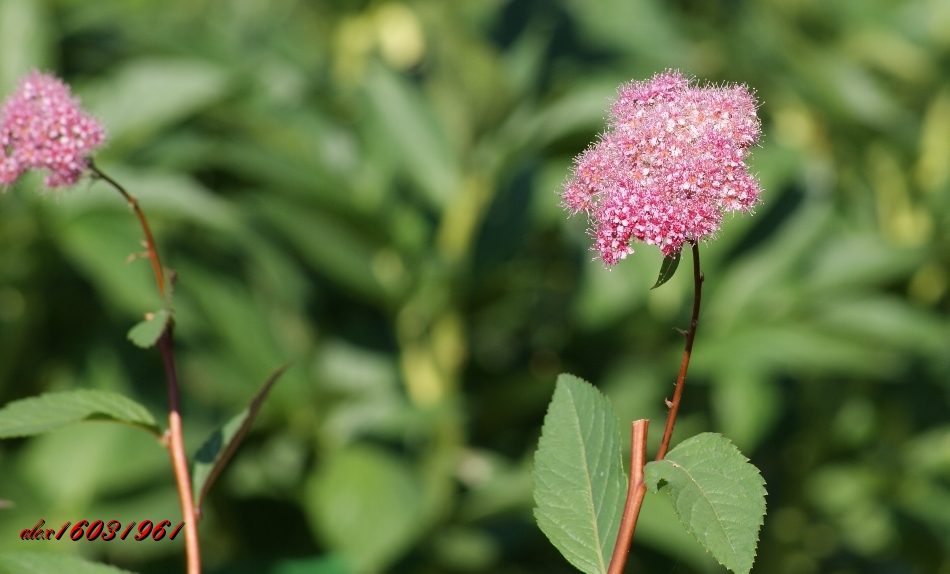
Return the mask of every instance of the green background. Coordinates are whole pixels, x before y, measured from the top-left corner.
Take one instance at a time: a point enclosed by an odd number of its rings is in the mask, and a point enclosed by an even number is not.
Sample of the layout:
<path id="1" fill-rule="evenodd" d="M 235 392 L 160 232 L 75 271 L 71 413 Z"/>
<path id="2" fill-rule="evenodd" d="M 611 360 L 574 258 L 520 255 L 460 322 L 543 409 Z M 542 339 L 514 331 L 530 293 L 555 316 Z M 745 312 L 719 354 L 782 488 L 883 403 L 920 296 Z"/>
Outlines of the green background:
<path id="1" fill-rule="evenodd" d="M 175 304 L 187 443 L 191 451 L 245 404 L 274 368 L 293 360 L 244 445 L 211 493 L 201 527 L 205 570 L 222 573 L 441 572 L 555 573 L 572 571 L 533 523 L 529 468 L 557 373 L 569 371 L 603 388 L 624 422 L 649 417 L 654 450 L 679 360 L 692 295 L 688 264 L 664 287 L 650 291 L 662 258 L 646 245 L 611 271 L 594 261 L 583 217 L 568 218 L 556 196 L 575 156 L 597 137 L 618 84 L 672 67 L 706 81 L 747 83 L 760 97 L 764 136 L 751 161 L 766 190 L 754 216 L 727 216 L 717 241 L 701 247 L 707 281 L 694 358 L 674 442 L 701 431 L 723 432 L 762 470 L 770 496 L 754 573 L 950 573 L 950 4 L 943 0 L 535 0 L 364 2 L 271 0 L 0 0 L 0 95 L 33 67 L 57 72 L 110 132 L 96 163 L 138 196 L 154 227 L 165 264 L 177 271 Z M 53 390 L 92 388 L 127 392 L 164 421 L 167 402 L 158 352 L 131 346 L 125 332 L 160 304 L 146 260 L 125 261 L 140 248 L 140 231 L 120 196 L 99 182 L 51 195 L 31 176 L 0 197 L 0 403 Z M 88 422 L 40 437 L 0 443 L 0 500 L 0 549 L 78 553 L 143 573 L 182 572 L 181 542 L 20 542 L 18 532 L 42 518 L 55 525 L 83 519 L 180 520 L 167 453 L 147 434 L 125 426 Z M 717 572 L 700 548 L 682 533 L 664 496 L 647 495 L 629 572 Z"/>

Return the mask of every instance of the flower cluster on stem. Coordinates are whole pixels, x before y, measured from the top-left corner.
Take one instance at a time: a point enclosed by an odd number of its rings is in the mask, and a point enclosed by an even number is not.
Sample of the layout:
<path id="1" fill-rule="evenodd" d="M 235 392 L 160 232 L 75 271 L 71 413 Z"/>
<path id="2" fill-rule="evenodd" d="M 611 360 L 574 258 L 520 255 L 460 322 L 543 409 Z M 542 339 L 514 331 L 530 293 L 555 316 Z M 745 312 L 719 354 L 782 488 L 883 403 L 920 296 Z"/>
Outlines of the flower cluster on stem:
<path id="1" fill-rule="evenodd" d="M 657 245 L 666 256 L 679 252 L 684 243 L 711 239 L 718 230 L 725 211 L 750 211 L 758 199 L 761 187 L 744 162 L 760 134 L 756 98 L 745 86 L 698 87 L 677 71 L 666 71 L 645 82 L 633 82 L 620 87 L 618 99 L 612 105 L 607 132 L 578 158 L 562 193 L 563 205 L 573 213 L 584 211 L 590 215 L 595 249 L 606 265 L 612 266 L 634 251 L 630 243 L 635 240 Z"/>
<path id="2" fill-rule="evenodd" d="M 21 80 L 15 93 L 6 100 L 0 112 L 0 186 L 10 185 L 29 169 L 47 170 L 46 185 L 53 188 L 75 184 L 88 166 L 88 156 L 105 141 L 105 131 L 99 122 L 80 108 L 78 100 L 71 95 L 70 88 L 54 76 L 35 71 Z"/>

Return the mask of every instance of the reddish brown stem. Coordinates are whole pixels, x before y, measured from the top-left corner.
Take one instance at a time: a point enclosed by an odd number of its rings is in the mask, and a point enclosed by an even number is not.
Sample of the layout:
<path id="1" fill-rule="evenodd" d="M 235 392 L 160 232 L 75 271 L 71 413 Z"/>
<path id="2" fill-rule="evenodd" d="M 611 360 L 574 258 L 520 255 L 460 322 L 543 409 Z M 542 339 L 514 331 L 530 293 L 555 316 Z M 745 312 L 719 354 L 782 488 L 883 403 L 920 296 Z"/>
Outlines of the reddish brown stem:
<path id="1" fill-rule="evenodd" d="M 170 318 L 158 342 L 158 346 L 161 352 L 169 396 L 169 420 L 168 439 L 165 443 L 169 451 L 179 496 L 182 515 L 184 521 L 187 574 L 201 574 L 199 543 L 195 510 L 187 458 L 185 453 L 180 412 L 179 386 L 175 361 L 173 333 L 174 321 Z M 135 213 L 141 225 L 145 238 L 147 254 L 151 262 L 160 296 L 165 300 L 166 294 L 165 279 L 154 239 L 147 220 L 139 205 L 138 200 L 113 179 L 101 171 L 90 161 L 89 168 L 97 177 L 108 183 L 122 195 Z"/>
<path id="2" fill-rule="evenodd" d="M 632 422 L 631 459 L 631 470 L 626 501 L 617 540 L 607 574 L 622 574 L 646 490 L 646 486 L 643 480 L 648 421 L 643 419 Z M 668 401 L 669 411 L 663 436 L 656 460 L 662 460 L 667 453 L 680 403 L 698 321 L 701 299 L 701 290 L 704 277 L 701 271 L 698 244 L 692 243 L 694 279 L 694 300 L 691 321 L 686 336 L 684 353 L 672 401 Z"/>
<path id="3" fill-rule="evenodd" d="M 646 456 L 646 450 L 648 426 L 648 420 L 640 419 L 632 423 L 631 438 L 631 465 L 627 497 L 617 539 L 608 570 L 608 574 L 622 574 L 626 561 L 642 503 L 646 490 L 646 486 L 643 479 Z"/>
<path id="4" fill-rule="evenodd" d="M 172 333 L 173 323 L 170 321 L 158 342 L 167 378 L 170 408 L 169 417 L 169 437 L 168 446 L 178 490 L 182 515 L 184 520 L 187 574 L 201 574 L 200 553 L 197 527 L 198 521 L 195 509 L 187 458 L 184 447 L 179 402 L 179 390 L 174 355 L 174 345 Z"/>
<path id="5" fill-rule="evenodd" d="M 702 285 L 704 277 L 701 271 L 698 244 L 693 242 L 692 247 L 694 278 L 694 297 L 692 315 L 690 325 L 686 335 L 685 347 L 672 401 L 668 402 L 669 410 L 664 432 L 655 461 L 663 459 L 668 451 L 673 430 L 680 404 L 696 331 L 700 309 Z"/>
<path id="6" fill-rule="evenodd" d="M 120 193 L 126 200 L 136 215 L 142 228 L 145 238 L 147 254 L 151 262 L 160 295 L 164 301 L 165 295 L 165 281 L 155 242 L 147 220 L 139 205 L 137 198 L 130 194 L 118 183 L 110 177 L 101 171 L 90 161 L 89 168 L 97 177 L 108 183 Z"/>

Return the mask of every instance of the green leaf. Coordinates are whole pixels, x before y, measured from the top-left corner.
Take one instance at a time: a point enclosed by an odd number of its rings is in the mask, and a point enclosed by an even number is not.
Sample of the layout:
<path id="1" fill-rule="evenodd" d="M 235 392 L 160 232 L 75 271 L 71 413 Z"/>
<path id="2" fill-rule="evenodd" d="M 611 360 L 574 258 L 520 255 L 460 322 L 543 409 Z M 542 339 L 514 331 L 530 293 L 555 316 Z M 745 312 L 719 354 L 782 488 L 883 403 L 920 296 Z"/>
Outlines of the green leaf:
<path id="1" fill-rule="evenodd" d="M 571 564 L 587 574 L 606 573 L 616 540 L 624 504 L 626 479 L 621 460 L 621 444 L 618 421 L 607 398 L 590 384 L 572 375 L 562 374 L 558 379 L 553 398 L 545 418 L 538 449 L 535 456 L 534 480 L 535 516 L 540 528 Z"/>
<path id="2" fill-rule="evenodd" d="M 675 510 L 688 531 L 724 566 L 737 574 L 750 572 L 753 564 L 759 532 L 766 510 L 764 481 L 756 467 L 750 463 L 729 440 L 716 433 L 702 433 L 683 442 L 669 452 L 665 459 L 648 463 L 645 468 L 645 481 L 651 492 L 657 492 L 661 481 L 668 483 Z"/>
<path id="3" fill-rule="evenodd" d="M 80 558 L 68 555 L 39 552 L 18 551 L 0 554 L 0 574 L 61 574 L 67 572 L 71 574 L 132 574 L 128 571 L 104 564 L 88 562 Z"/>
<path id="4" fill-rule="evenodd" d="M 148 318 L 132 327 L 128 333 L 128 338 L 136 345 L 143 348 L 149 348 L 155 345 L 155 344 L 164 331 L 169 319 L 169 314 L 167 310 L 163 308 L 153 314 Z"/>
<path id="5" fill-rule="evenodd" d="M 411 546 L 421 532 L 424 521 L 422 486 L 412 469 L 401 459 L 379 448 L 361 445 L 349 448 L 330 457 L 318 472 L 307 482 L 306 509 L 311 522 L 329 548 L 342 554 L 357 572 L 381 572 Z"/>
<path id="6" fill-rule="evenodd" d="M 678 267 L 680 260 L 682 251 L 681 250 L 672 255 L 664 257 L 656 283 L 651 288 L 651 290 L 661 286 L 672 278 Z"/>
<path id="7" fill-rule="evenodd" d="M 684 565 L 688 565 L 695 573 L 712 574 L 721 574 L 726 572 L 701 545 L 697 544 L 694 537 L 684 529 L 675 511 L 670 497 L 649 495 L 644 497 L 640 513 L 636 524 L 635 539 L 637 546 L 650 548 L 667 556 Z M 661 574 L 677 574 L 678 570 Z"/>
<path id="8" fill-rule="evenodd" d="M 72 423 L 87 420 L 105 420 L 129 424 L 140 427 L 158 436 L 162 435 L 161 431 L 151 413 L 142 405 L 120 394 L 108 391 L 84 389 L 54 393 L 49 393 L 8 403 L 0 412 L 0 438 L 20 437 L 38 434 Z"/>
<path id="9" fill-rule="evenodd" d="M 213 433 L 202 445 L 196 454 L 192 472 L 193 494 L 196 507 L 200 511 L 203 500 L 214 481 L 234 454 L 255 419 L 272 387 L 290 365 L 284 365 L 275 371 L 267 380 L 246 408 Z"/>

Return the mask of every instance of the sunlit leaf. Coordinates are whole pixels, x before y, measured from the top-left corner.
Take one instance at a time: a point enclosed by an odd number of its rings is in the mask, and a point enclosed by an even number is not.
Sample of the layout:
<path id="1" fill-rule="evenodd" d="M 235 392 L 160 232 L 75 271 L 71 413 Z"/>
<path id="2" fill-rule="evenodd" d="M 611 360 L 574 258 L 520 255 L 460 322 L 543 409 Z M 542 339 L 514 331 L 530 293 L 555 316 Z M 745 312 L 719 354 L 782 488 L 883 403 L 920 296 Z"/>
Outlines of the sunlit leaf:
<path id="1" fill-rule="evenodd" d="M 626 481 L 621 461 L 620 436 L 617 418 L 607 398 L 590 384 L 572 375 L 562 374 L 559 378 L 544 423 L 535 459 L 534 480 L 535 516 L 540 528 L 571 564 L 586 574 L 602 574 L 606 572 L 615 543 L 622 513 Z"/>
<path id="2" fill-rule="evenodd" d="M 715 560 L 684 528 L 675 511 L 670 497 L 650 495 L 644 497 L 635 532 L 636 545 L 648 547 L 665 554 L 678 562 L 689 565 L 697 572 L 711 573 L 723 571 Z"/>
<path id="3" fill-rule="evenodd" d="M 744 574 L 750 572 L 755 557 L 758 535 L 766 511 L 764 482 L 757 468 L 748 461 L 729 440 L 715 433 L 702 433 L 683 442 L 669 452 L 663 460 L 648 463 L 645 468 L 645 481 L 651 492 L 657 492 L 662 480 L 666 482 L 676 511 L 687 530 L 723 565 L 737 574 Z"/>

